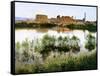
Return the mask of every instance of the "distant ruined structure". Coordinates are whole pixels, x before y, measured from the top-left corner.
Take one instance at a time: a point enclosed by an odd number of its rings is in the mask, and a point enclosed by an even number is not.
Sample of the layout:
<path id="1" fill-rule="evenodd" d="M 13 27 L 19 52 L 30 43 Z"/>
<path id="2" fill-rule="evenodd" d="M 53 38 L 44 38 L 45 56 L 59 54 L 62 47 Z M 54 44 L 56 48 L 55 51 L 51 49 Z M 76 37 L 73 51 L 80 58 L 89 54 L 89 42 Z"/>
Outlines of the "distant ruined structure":
<path id="1" fill-rule="evenodd" d="M 85 23 L 86 19 L 86 13 L 84 13 L 84 17 L 83 20 Z"/>
<path id="2" fill-rule="evenodd" d="M 73 19 L 73 15 L 72 17 L 68 16 L 61 16 L 61 18 L 59 14 L 56 18 L 50 18 L 49 20 L 47 15 L 38 14 L 37 16 L 36 14 L 35 23 L 54 23 L 59 25 L 72 24 L 76 23 L 76 21 L 77 20 Z"/>
<path id="3" fill-rule="evenodd" d="M 46 15 L 41 14 L 37 14 L 34 20 L 27 20 L 27 23 L 33 23 L 31 22 L 36 23 L 49 23 L 56 24 L 60 26 L 63 26 L 71 24 L 84 24 L 86 21 L 86 13 L 84 13 L 84 15 L 83 19 L 75 19 L 75 16 L 73 19 L 73 16 L 62 16 L 58 15 L 56 18 L 48 18 L 48 16 Z"/>
<path id="4" fill-rule="evenodd" d="M 65 26 L 63 25 L 75 24 L 77 22 L 75 21 L 77 20 L 73 19 L 73 15 L 72 17 L 68 16 L 62 16 L 61 18 L 59 14 L 57 17 L 57 23 L 58 25 L 62 25 Z"/>
<path id="5" fill-rule="evenodd" d="M 36 15 L 36 17 L 35 22 L 38 23 L 48 23 L 48 16 L 47 15 L 43 15 L 40 14 Z"/>

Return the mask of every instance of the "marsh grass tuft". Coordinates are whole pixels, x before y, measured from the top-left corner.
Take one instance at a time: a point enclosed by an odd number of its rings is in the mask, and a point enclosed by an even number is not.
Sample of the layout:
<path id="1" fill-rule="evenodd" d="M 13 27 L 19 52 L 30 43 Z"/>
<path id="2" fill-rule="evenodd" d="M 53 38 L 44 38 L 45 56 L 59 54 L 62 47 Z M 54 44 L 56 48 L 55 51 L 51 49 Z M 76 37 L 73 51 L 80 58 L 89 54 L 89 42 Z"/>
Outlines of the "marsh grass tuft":
<path id="1" fill-rule="evenodd" d="M 50 72 L 55 72 L 70 71 L 84 70 L 88 70 L 97 69 L 97 63 L 96 58 L 97 60 L 96 56 L 97 58 L 96 54 L 97 55 L 96 51 L 88 55 L 84 55 L 80 54 L 79 56 L 71 56 L 71 57 L 63 55 L 59 56 L 59 55 L 55 57 L 51 56 L 53 57 L 50 57 L 46 58 L 43 64 L 38 63 L 36 64 L 29 64 L 31 65 L 27 64 L 25 64 L 19 63 L 15 65 L 17 65 L 16 69 L 16 73 L 35 73 Z"/>

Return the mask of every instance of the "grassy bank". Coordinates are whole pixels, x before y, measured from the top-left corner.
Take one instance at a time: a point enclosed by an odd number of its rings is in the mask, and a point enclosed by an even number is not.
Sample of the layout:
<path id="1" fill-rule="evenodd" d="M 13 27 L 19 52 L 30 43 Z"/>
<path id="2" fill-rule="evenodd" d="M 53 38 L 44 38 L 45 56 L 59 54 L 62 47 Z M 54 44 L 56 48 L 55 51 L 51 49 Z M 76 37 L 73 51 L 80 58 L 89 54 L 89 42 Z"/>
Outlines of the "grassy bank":
<path id="1" fill-rule="evenodd" d="M 72 57 L 62 55 L 54 57 L 49 57 L 43 62 L 45 63 L 40 64 L 42 63 L 30 64 L 25 64 L 18 62 L 16 62 L 16 72 L 17 74 L 24 73 L 37 73 L 52 72 L 56 72 L 67 71 L 71 71 L 84 70 L 88 70 L 97 69 L 97 60 L 96 62 L 97 58 L 96 59 L 97 56 L 96 51 L 88 55 L 86 54 L 79 54 L 81 55 L 74 57 L 76 56 L 70 56 Z"/>
<path id="2" fill-rule="evenodd" d="M 47 23 L 30 23 L 22 22 L 20 23 L 15 23 L 15 28 L 21 28 L 19 29 L 24 28 L 42 28 L 40 29 L 45 28 L 50 28 L 48 29 L 55 27 L 57 27 L 58 25 L 57 24 Z M 91 23 L 85 23 L 84 25 L 82 24 L 71 24 L 64 26 L 65 27 L 64 28 L 68 28 L 72 30 L 78 29 L 79 30 L 87 30 L 91 32 L 96 32 L 97 30 L 97 26 Z M 59 25 L 59 27 L 63 28 L 61 25 L 60 27 Z"/>
<path id="3" fill-rule="evenodd" d="M 19 23 L 15 23 L 15 28 L 51 28 L 57 26 L 56 24 L 48 23 L 30 23 L 23 22 Z"/>

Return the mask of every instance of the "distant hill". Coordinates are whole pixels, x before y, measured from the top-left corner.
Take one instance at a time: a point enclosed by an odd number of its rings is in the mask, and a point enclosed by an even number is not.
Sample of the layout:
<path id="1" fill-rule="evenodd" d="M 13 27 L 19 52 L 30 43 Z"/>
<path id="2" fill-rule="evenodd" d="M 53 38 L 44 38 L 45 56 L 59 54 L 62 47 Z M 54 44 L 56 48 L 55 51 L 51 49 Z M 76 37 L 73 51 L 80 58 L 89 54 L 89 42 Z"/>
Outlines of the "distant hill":
<path id="1" fill-rule="evenodd" d="M 19 17 L 15 17 L 15 20 L 28 20 L 28 18 Z"/>

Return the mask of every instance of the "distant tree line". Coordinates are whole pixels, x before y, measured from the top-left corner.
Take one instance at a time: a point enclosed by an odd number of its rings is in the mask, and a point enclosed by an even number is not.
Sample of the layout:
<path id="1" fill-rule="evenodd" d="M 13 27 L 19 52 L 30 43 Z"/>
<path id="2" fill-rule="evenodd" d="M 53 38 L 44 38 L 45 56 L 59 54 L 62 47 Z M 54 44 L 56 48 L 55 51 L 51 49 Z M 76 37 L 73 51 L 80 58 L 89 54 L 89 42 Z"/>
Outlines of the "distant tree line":
<path id="1" fill-rule="evenodd" d="M 57 27 L 59 25 L 52 23 L 29 23 L 25 22 L 21 22 L 19 23 L 15 23 L 15 28 L 50 28 Z M 96 32 L 97 30 L 97 26 L 95 24 L 91 23 L 86 23 L 82 24 L 73 24 L 65 25 L 64 27 L 60 26 L 58 27 L 67 28 L 68 28 L 72 30 L 78 29 L 79 30 L 87 30 L 91 32 Z"/>
<path id="2" fill-rule="evenodd" d="M 57 24 L 47 23 L 32 23 L 23 22 L 19 23 L 15 23 L 15 28 L 51 28 L 57 26 Z"/>
<path id="3" fill-rule="evenodd" d="M 97 26 L 91 23 L 87 23 L 83 24 L 71 24 L 64 26 L 72 30 L 78 29 L 79 30 L 87 30 L 91 32 L 96 32 L 97 30 Z"/>

